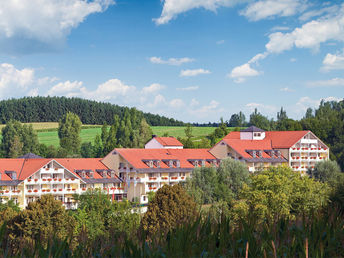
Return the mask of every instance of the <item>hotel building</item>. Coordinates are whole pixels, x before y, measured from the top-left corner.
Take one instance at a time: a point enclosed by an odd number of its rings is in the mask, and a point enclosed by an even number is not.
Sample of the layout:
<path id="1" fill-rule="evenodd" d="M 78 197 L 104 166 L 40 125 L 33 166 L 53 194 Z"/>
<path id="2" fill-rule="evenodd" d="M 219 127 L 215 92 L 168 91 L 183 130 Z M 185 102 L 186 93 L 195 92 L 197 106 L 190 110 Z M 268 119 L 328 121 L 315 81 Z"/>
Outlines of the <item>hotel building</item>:
<path id="1" fill-rule="evenodd" d="M 76 205 L 73 198 L 73 194 L 81 194 L 90 189 L 100 188 L 114 200 L 121 200 L 125 198 L 144 204 L 148 203 L 148 193 L 156 191 L 164 185 L 173 185 L 186 180 L 191 174 L 195 167 L 206 166 L 218 166 L 223 158 L 231 158 L 245 162 L 250 172 L 254 172 L 272 166 L 287 164 L 294 170 L 303 174 L 309 169 L 313 169 L 316 163 L 329 158 L 329 148 L 310 131 L 265 131 L 253 126 L 238 132 L 231 132 L 210 149 L 183 149 L 183 145 L 176 139 L 172 137 L 154 137 L 146 144 L 145 149 L 136 149 L 116 148 L 102 159 L 96 158 L 84 158 L 46 159 L 33 154 L 28 154 L 16 159 L 0 159 L 0 201 L 5 202 L 11 199 L 22 208 L 26 207 L 30 202 L 34 201 L 44 194 L 52 194 L 57 200 L 61 200 L 67 209 L 75 209 Z"/>

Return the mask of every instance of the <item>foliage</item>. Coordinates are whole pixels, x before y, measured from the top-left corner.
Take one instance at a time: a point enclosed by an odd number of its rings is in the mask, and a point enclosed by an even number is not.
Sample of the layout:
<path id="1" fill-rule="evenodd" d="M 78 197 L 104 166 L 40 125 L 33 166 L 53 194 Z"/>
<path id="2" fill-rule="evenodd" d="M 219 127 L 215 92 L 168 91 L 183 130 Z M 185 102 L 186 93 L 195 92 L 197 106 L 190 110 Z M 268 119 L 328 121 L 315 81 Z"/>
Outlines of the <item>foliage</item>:
<path id="1" fill-rule="evenodd" d="M 221 161 L 220 167 L 205 167 L 195 168 L 191 178 L 188 178 L 185 187 L 190 195 L 200 204 L 212 204 L 223 201 L 229 203 L 233 198 L 236 199 L 243 184 L 250 184 L 249 172 L 246 166 L 242 162 L 229 158 Z"/>
<path id="2" fill-rule="evenodd" d="M 148 205 L 148 209 L 141 221 L 141 226 L 146 233 L 151 236 L 157 233 L 164 234 L 178 225 L 181 225 L 189 222 L 193 219 L 196 214 L 196 203 L 192 199 L 185 191 L 182 186 L 178 185 L 171 186 L 165 185 L 158 190 L 154 198 Z"/>
<path id="3" fill-rule="evenodd" d="M 15 158 L 21 155 L 31 152 L 38 153 L 39 149 L 39 146 L 37 134 L 34 131 L 32 125 L 23 125 L 19 122 L 14 120 L 10 120 L 5 127 L 2 128 L 2 132 L 1 149 L 4 156 L 10 158 Z"/>
<path id="4" fill-rule="evenodd" d="M 289 167 L 280 166 L 276 168 L 272 168 L 257 174 L 251 175 L 252 185 L 244 185 L 239 194 L 239 199 L 232 203 L 232 215 L 234 219 L 243 218 L 252 214 L 261 220 L 265 220 L 273 223 L 281 218 L 293 219 L 297 216 L 304 215 L 308 216 L 313 212 L 327 204 L 330 192 L 329 187 L 325 184 L 314 180 L 306 176 L 301 176 L 297 173 L 292 171 Z"/>
<path id="5" fill-rule="evenodd" d="M 139 222 L 139 215 L 135 213 L 132 213 L 132 208 L 130 203 L 126 201 L 120 202 L 116 201 L 112 202 L 107 194 L 103 193 L 98 189 L 96 189 L 91 191 L 89 190 L 81 195 L 75 197 L 78 203 L 78 209 L 72 214 L 76 221 L 76 232 L 80 233 L 84 230 L 86 230 L 89 239 L 95 239 L 98 237 L 104 236 L 110 233 L 117 234 L 124 232 L 130 234 L 137 229 Z"/>
<path id="6" fill-rule="evenodd" d="M 318 162 L 313 169 L 308 170 L 308 174 L 313 178 L 319 181 L 328 183 L 329 185 L 334 186 L 340 181 L 342 174 L 339 166 L 337 162 L 329 160 L 325 160 L 325 161 Z"/>
<path id="7" fill-rule="evenodd" d="M 263 116 L 260 112 L 259 113 L 256 107 L 254 111 L 250 116 L 250 118 L 249 125 L 253 125 L 264 130 L 269 130 L 270 128 L 270 123 L 267 117 Z"/>
<path id="8" fill-rule="evenodd" d="M 228 125 L 228 126 L 233 127 L 244 127 L 246 124 L 246 118 L 244 114 L 240 111 L 238 114 L 233 114 L 230 119 Z"/>
<path id="9" fill-rule="evenodd" d="M 20 213 L 8 222 L 8 228 L 9 238 L 14 245 L 19 245 L 21 240 L 29 243 L 33 241 L 42 243 L 44 247 L 52 237 L 62 240 L 66 239 L 68 236 L 73 238 L 73 234 L 74 222 L 73 218 L 69 217 L 66 212 L 64 207 L 62 205 L 61 201 L 54 200 L 53 195 L 44 195 L 37 201 L 29 203 L 26 209 Z"/>
<path id="10" fill-rule="evenodd" d="M 86 158 L 90 158 L 94 157 L 94 147 L 93 147 L 91 142 L 85 142 L 81 144 L 81 149 L 80 151 L 81 157 Z"/>
<path id="11" fill-rule="evenodd" d="M 4 124 L 13 119 L 24 123 L 29 122 L 58 122 L 61 117 L 65 116 L 67 112 L 71 112 L 79 116 L 83 124 L 95 124 L 99 125 L 104 123 L 113 124 L 113 119 L 116 114 L 121 118 L 122 118 L 127 109 L 133 114 L 134 112 L 139 117 L 144 117 L 149 125 L 154 126 L 184 126 L 183 122 L 170 118 L 149 113 L 144 113 L 133 108 L 122 107 L 108 103 L 104 103 L 78 98 L 56 97 L 39 97 L 26 97 L 18 99 L 0 100 L 0 123 Z"/>
<path id="12" fill-rule="evenodd" d="M 60 146 L 65 149 L 70 153 L 79 153 L 80 151 L 80 146 L 81 142 L 80 135 L 81 127 L 82 123 L 77 115 L 70 112 L 68 112 L 60 121 L 59 123 L 58 134 L 60 141 Z"/>

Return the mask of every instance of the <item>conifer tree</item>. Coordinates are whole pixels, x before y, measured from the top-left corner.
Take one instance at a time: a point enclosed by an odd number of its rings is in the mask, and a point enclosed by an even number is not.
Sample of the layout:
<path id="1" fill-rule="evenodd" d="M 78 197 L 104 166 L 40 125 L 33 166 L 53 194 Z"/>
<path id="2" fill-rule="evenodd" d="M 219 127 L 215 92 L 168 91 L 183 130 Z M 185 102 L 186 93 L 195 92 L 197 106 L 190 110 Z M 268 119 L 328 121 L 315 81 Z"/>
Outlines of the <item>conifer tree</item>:
<path id="1" fill-rule="evenodd" d="M 65 149 L 70 153 L 79 153 L 80 151 L 81 140 L 80 136 L 81 126 L 82 124 L 79 117 L 75 114 L 68 112 L 60 121 L 59 123 L 58 134 L 60 141 L 60 146 Z"/>

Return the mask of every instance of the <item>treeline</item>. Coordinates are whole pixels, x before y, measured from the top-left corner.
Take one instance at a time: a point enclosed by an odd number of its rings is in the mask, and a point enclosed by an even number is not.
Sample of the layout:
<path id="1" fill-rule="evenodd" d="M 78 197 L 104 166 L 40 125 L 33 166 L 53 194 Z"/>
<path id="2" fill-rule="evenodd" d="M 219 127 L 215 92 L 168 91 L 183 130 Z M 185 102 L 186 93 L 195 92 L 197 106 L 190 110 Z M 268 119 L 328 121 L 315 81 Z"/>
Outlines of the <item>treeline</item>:
<path id="1" fill-rule="evenodd" d="M 150 126 L 183 126 L 184 123 L 175 119 L 149 113 L 144 113 L 134 108 L 122 107 L 117 105 L 78 98 L 54 97 L 23 97 L 25 98 L 5 100 L 0 101 L 0 123 L 5 124 L 11 120 L 16 120 L 24 123 L 35 122 L 58 122 L 68 111 L 77 114 L 80 118 L 83 124 L 96 124 L 100 125 L 104 123 L 113 124 L 115 115 L 122 119 L 126 111 L 144 118 Z"/>
<path id="2" fill-rule="evenodd" d="M 127 109 L 121 119 L 118 115 L 114 116 L 112 124 L 104 123 L 101 130 L 101 134 L 96 135 L 94 142 L 87 142 L 81 143 L 80 133 L 82 127 L 82 123 L 80 119 L 76 114 L 69 112 L 59 121 L 58 134 L 60 145 L 58 148 L 52 146 L 47 146 L 43 144 L 39 144 L 37 133 L 33 129 L 32 125 L 23 124 L 15 120 L 10 120 L 2 130 L 2 137 L 0 147 L 0 157 L 15 158 L 30 152 L 47 158 L 84 157 L 84 158 L 103 157 L 116 147 L 121 148 L 143 148 L 145 144 L 152 136 L 152 131 L 145 118 L 129 111 Z"/>
<path id="3" fill-rule="evenodd" d="M 228 127 L 234 127 L 234 130 L 240 130 L 241 127 L 245 127 L 253 125 L 267 131 L 277 130 L 280 131 L 310 130 L 326 144 L 330 149 L 330 158 L 337 161 L 344 171 L 344 100 L 338 102 L 334 101 L 321 101 L 319 107 L 315 109 L 308 108 L 303 118 L 299 120 L 294 120 L 288 117 L 286 110 L 282 108 L 277 114 L 277 120 L 270 119 L 262 114 L 256 109 L 250 115 L 248 120 L 242 112 L 232 115 L 229 120 L 225 121 L 222 119 L 212 134 L 208 136 L 212 145 L 229 133 Z"/>

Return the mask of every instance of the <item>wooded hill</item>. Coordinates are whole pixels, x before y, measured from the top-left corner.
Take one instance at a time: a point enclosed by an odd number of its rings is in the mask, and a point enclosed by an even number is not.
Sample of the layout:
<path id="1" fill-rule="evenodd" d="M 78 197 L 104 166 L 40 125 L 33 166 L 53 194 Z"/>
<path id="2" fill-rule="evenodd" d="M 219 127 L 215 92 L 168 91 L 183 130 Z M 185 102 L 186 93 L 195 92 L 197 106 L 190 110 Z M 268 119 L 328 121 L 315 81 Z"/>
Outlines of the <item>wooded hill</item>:
<path id="1" fill-rule="evenodd" d="M 96 124 L 100 125 L 106 122 L 108 124 L 113 124 L 114 115 L 118 115 L 121 119 L 127 109 L 132 116 L 140 117 L 144 117 L 148 124 L 152 126 L 183 126 L 184 122 L 175 120 L 175 119 L 149 113 L 145 113 L 134 108 L 123 107 L 113 104 L 94 101 L 77 98 L 55 97 L 23 97 L 25 98 L 5 100 L 0 101 L 0 123 L 4 124 L 13 119 L 24 123 L 29 122 L 57 122 L 69 111 L 78 115 L 80 117 L 82 124 Z"/>

